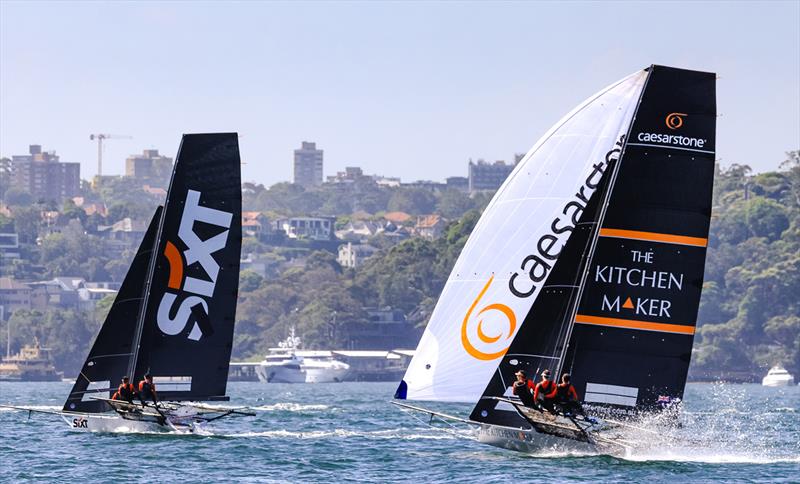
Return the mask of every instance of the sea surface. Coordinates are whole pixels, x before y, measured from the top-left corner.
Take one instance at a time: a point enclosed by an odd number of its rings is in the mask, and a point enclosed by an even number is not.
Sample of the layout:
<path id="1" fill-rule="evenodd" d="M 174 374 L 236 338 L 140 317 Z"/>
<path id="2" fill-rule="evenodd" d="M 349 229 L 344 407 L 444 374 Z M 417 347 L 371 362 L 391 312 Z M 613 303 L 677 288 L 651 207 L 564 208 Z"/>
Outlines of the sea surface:
<path id="1" fill-rule="evenodd" d="M 599 455 L 580 455 L 551 451 L 532 456 L 478 444 L 468 428 L 438 429 L 388 403 L 396 385 L 384 383 L 353 383 L 296 385 L 249 383 L 230 383 L 231 405 L 251 405 L 259 416 L 218 421 L 199 434 L 84 433 L 71 431 L 62 420 L 54 416 L 0 409 L 0 481 L 176 482 L 453 482 L 482 483 L 587 481 L 608 482 L 800 482 L 800 387 L 765 388 L 758 385 L 688 384 L 681 416 L 682 427 L 659 434 L 645 433 L 651 440 L 651 450 L 624 458 Z M 0 404 L 35 405 L 42 409 L 59 410 L 71 386 L 66 383 L 0 383 Z M 428 406 L 465 417 L 470 405 L 441 404 Z"/>

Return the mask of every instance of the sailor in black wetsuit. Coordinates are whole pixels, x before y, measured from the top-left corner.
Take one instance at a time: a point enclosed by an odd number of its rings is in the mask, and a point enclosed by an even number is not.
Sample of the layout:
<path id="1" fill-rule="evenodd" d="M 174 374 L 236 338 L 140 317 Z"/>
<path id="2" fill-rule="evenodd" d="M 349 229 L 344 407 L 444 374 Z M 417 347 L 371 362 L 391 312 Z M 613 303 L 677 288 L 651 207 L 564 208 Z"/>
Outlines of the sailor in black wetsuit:
<path id="1" fill-rule="evenodd" d="M 562 375 L 562 384 L 557 385 L 556 394 L 556 400 L 558 405 L 565 414 L 570 415 L 584 415 L 577 393 L 573 385 L 571 385 L 571 378 L 570 374 L 566 373 Z"/>
<path id="2" fill-rule="evenodd" d="M 528 407 L 535 407 L 534 400 L 532 394 L 532 390 L 534 386 L 533 382 L 527 378 L 526 372 L 524 370 L 520 370 L 514 374 L 517 379 L 514 383 L 512 388 L 513 394 L 517 396 L 524 405 Z"/>
<path id="3" fill-rule="evenodd" d="M 122 382 L 119 386 L 117 390 L 112 397 L 112 400 L 117 400 L 126 401 L 129 403 L 133 403 L 133 400 L 136 394 L 133 385 L 129 382 L 129 378 L 125 375 L 122 379 Z"/>
<path id="4" fill-rule="evenodd" d="M 144 406 L 146 401 L 151 400 L 156 406 L 158 402 L 157 399 L 156 387 L 153 381 L 152 377 L 149 373 L 144 375 L 144 379 L 139 384 L 139 398 Z"/>

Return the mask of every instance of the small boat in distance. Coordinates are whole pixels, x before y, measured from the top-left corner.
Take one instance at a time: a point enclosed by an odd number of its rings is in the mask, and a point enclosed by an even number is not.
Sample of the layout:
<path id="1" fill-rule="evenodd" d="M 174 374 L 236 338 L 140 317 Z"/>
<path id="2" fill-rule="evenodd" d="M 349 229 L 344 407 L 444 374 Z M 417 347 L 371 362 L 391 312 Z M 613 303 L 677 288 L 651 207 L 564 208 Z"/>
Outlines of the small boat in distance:
<path id="1" fill-rule="evenodd" d="M 762 380 L 762 385 L 770 387 L 781 387 L 794 385 L 795 379 L 782 365 L 776 365 L 771 368 Z"/>
<path id="2" fill-rule="evenodd" d="M 7 350 L 7 356 L 3 357 L 0 363 L 0 381 L 21 381 L 25 382 L 42 381 L 61 381 L 63 374 L 56 371 L 51 358 L 49 349 L 41 347 L 39 343 L 38 338 L 34 338 L 34 345 L 24 345 L 16 355 L 12 355 Z"/>
<path id="3" fill-rule="evenodd" d="M 269 348 L 268 353 L 256 369 L 256 373 L 260 381 L 271 383 L 325 383 L 340 382 L 344 380 L 350 369 L 348 364 L 335 359 L 330 351 L 300 350 L 301 340 L 295 333 L 295 328 L 291 327 L 289 336 L 283 341 L 279 343 L 277 348 Z"/>

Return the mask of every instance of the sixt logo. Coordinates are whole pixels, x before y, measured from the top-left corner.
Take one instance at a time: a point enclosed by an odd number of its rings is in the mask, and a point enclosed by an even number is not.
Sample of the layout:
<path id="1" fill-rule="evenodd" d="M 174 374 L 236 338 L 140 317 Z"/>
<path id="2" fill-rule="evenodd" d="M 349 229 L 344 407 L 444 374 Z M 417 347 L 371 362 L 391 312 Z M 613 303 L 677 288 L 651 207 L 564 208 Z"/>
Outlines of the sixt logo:
<path id="1" fill-rule="evenodd" d="M 220 269 L 212 254 L 226 247 L 229 231 L 227 230 L 205 240 L 200 239 L 194 231 L 194 222 L 201 222 L 222 228 L 229 229 L 232 219 L 231 213 L 199 205 L 201 193 L 193 190 L 188 191 L 177 235 L 187 248 L 182 254 L 170 240 L 166 242 L 164 254 L 169 264 L 169 277 L 167 287 L 158 307 L 157 322 L 161 331 L 169 335 L 177 335 L 186 328 L 192 315 L 194 324 L 188 336 L 189 339 L 197 341 L 204 335 L 212 335 L 213 329 L 208 318 L 209 312 L 207 299 L 212 298 Z M 184 277 L 184 269 L 195 263 L 199 263 L 209 280 L 199 279 L 189 276 Z M 178 306 L 174 318 L 170 317 L 179 295 L 187 295 Z"/>
<path id="2" fill-rule="evenodd" d="M 84 418 L 74 418 L 72 421 L 72 427 L 75 428 L 84 428 L 88 429 L 88 420 Z"/>
<path id="3" fill-rule="evenodd" d="M 680 128 L 683 124 L 683 117 L 688 115 L 685 113 L 679 113 L 671 113 L 666 116 L 665 121 L 666 126 L 670 129 L 673 130 Z"/>

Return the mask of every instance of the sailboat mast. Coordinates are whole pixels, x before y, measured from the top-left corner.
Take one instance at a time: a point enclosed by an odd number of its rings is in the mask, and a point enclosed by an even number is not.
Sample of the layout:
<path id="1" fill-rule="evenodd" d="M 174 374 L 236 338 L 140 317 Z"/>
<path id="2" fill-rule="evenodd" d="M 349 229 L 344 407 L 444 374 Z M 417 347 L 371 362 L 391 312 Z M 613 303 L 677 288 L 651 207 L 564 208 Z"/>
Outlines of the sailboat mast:
<path id="1" fill-rule="evenodd" d="M 141 342 L 141 339 L 147 312 L 147 305 L 152 285 L 156 262 L 158 257 L 158 250 L 163 232 L 163 227 L 165 220 L 172 186 L 178 164 L 176 159 L 171 176 L 166 200 L 161 214 L 151 255 L 145 280 L 145 284 L 137 318 L 137 323 L 131 348 L 131 354 L 128 367 L 128 375 L 131 380 L 136 378 L 135 374 Z M 178 151 L 180 154 L 180 146 Z"/>
<path id="2" fill-rule="evenodd" d="M 609 175 L 610 177 L 608 187 L 604 193 L 599 215 L 594 228 L 588 254 L 581 278 L 576 296 L 572 302 L 567 321 L 567 329 L 560 354 L 557 360 L 555 379 L 562 372 L 567 351 L 585 286 L 590 270 L 598 239 L 600 230 L 606 215 L 610 199 L 630 137 L 642 100 L 653 71 L 653 66 L 651 65 L 638 99 L 635 111 L 628 127 L 621 149 L 620 154 Z"/>

